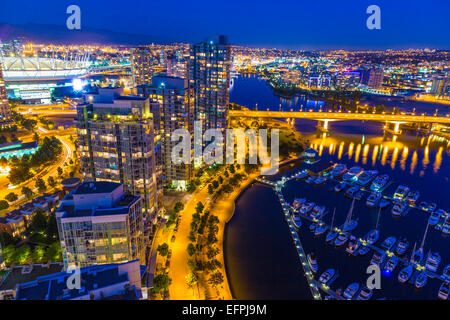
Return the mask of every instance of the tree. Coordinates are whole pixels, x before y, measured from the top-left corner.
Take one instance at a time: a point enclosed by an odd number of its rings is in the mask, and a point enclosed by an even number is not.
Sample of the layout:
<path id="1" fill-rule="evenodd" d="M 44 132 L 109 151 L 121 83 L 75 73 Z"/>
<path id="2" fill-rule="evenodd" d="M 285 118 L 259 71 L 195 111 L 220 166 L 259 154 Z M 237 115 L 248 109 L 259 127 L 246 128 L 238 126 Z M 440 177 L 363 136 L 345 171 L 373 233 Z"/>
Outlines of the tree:
<path id="1" fill-rule="evenodd" d="M 47 188 L 47 187 L 43 179 L 41 178 L 40 178 L 36 180 L 35 186 L 38 190 L 39 193 L 44 193 Z"/>
<path id="2" fill-rule="evenodd" d="M 16 251 L 15 247 L 13 244 L 9 244 L 9 245 L 3 248 L 3 256 L 7 264 L 10 264 L 14 262 L 13 259 L 15 255 L 15 251 Z"/>
<path id="3" fill-rule="evenodd" d="M 26 244 L 23 245 L 16 249 L 12 258 L 14 263 L 20 265 L 24 264 L 30 260 L 31 258 L 31 252 L 30 247 Z"/>
<path id="4" fill-rule="evenodd" d="M 56 179 L 55 181 L 54 177 L 50 176 L 49 178 L 48 176 L 47 182 L 50 187 L 53 188 L 56 186 Z"/>
<path id="5" fill-rule="evenodd" d="M 196 251 L 195 247 L 192 243 L 189 243 L 188 247 L 187 245 L 187 251 L 189 255 L 189 256 L 193 256 L 194 255 Z"/>
<path id="6" fill-rule="evenodd" d="M 32 258 L 33 263 L 39 263 L 44 262 L 44 259 L 46 250 L 46 246 L 43 244 L 38 244 L 34 249 L 31 255 L 31 260 Z"/>
<path id="7" fill-rule="evenodd" d="M 201 213 L 203 211 L 204 207 L 205 206 L 201 203 L 203 202 L 198 202 L 196 206 L 196 211 L 197 213 Z"/>
<path id="8" fill-rule="evenodd" d="M 219 253 L 219 249 L 214 246 L 209 246 L 211 247 L 208 247 L 206 254 L 208 258 L 208 259 L 212 259 Z"/>
<path id="9" fill-rule="evenodd" d="M 4 248 L 12 244 L 14 244 L 14 238 L 10 233 L 3 231 L 4 232 L 0 232 L 0 240 L 2 248 Z"/>
<path id="10" fill-rule="evenodd" d="M 8 201 L 4 200 L 0 200 L 0 210 L 4 210 L 8 208 L 9 206 Z"/>
<path id="11" fill-rule="evenodd" d="M 215 190 L 216 189 L 219 187 L 219 184 L 217 180 L 214 180 L 212 183 L 212 184 Z"/>
<path id="12" fill-rule="evenodd" d="M 229 170 L 230 173 L 233 174 L 235 173 L 235 169 L 234 165 L 230 165 Z"/>
<path id="13" fill-rule="evenodd" d="M 46 252 L 45 255 L 45 261 L 57 262 L 62 260 L 61 249 L 59 241 L 53 243 L 48 247 Z"/>
<path id="14" fill-rule="evenodd" d="M 224 282 L 224 279 L 222 273 L 219 271 L 212 273 L 208 280 L 208 284 L 209 282 L 215 288 L 220 285 Z"/>
<path id="15" fill-rule="evenodd" d="M 208 192 L 211 196 L 214 192 L 214 188 L 212 184 L 209 184 L 208 187 Z"/>
<path id="16" fill-rule="evenodd" d="M 52 241 L 58 240 L 58 234 L 57 223 L 55 214 L 50 214 L 47 221 L 47 228 L 46 226 L 45 234 L 47 239 L 47 243 L 54 242 Z"/>
<path id="17" fill-rule="evenodd" d="M 158 274 L 158 275 L 154 277 L 152 284 L 153 286 L 153 291 L 156 293 L 160 293 L 162 290 L 163 292 L 166 291 L 168 289 L 172 282 L 172 279 L 166 274 Z"/>
<path id="18" fill-rule="evenodd" d="M 21 191 L 21 192 L 28 200 L 32 199 L 33 195 L 33 191 L 29 188 L 27 187 L 23 187 Z"/>
<path id="19" fill-rule="evenodd" d="M 13 192 L 11 192 L 5 196 L 5 199 L 9 202 L 13 202 L 17 200 L 18 198 L 18 196 Z"/>
<path id="20" fill-rule="evenodd" d="M 32 231 L 37 233 L 42 232 L 47 229 L 47 218 L 45 214 L 44 214 L 42 210 L 37 210 L 32 219 L 29 227 Z"/>
<path id="21" fill-rule="evenodd" d="M 219 176 L 218 179 L 219 184 L 222 184 L 224 180 L 222 176 Z"/>
<path id="22" fill-rule="evenodd" d="M 61 167 L 58 167 L 57 169 L 57 173 L 59 177 L 61 177 L 63 173 L 63 171 Z"/>
<path id="23" fill-rule="evenodd" d="M 169 247 L 167 243 L 164 243 L 162 244 L 157 247 L 157 251 L 160 255 L 164 257 L 165 255 L 166 257 L 169 251 Z"/>
<path id="24" fill-rule="evenodd" d="M 176 202 L 174 206 L 174 211 L 177 213 L 183 210 L 184 208 L 184 204 L 181 202 Z"/>

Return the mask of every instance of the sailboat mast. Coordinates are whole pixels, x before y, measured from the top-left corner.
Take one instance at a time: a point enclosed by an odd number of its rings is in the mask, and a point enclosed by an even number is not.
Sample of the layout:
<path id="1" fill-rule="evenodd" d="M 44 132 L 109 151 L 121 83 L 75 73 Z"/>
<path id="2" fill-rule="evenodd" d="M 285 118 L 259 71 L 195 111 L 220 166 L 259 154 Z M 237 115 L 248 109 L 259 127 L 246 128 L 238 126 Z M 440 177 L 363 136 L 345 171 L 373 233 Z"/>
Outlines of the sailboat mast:
<path id="1" fill-rule="evenodd" d="M 333 215 L 332 218 L 331 225 L 330 229 L 332 230 L 333 229 L 334 219 L 335 215 L 336 207 L 334 207 Z"/>
<path id="2" fill-rule="evenodd" d="M 379 207 L 377 219 L 376 226 L 375 230 L 376 229 L 377 231 L 378 227 L 379 221 L 381 211 L 381 207 Z"/>
<path id="3" fill-rule="evenodd" d="M 424 234 L 420 248 L 421 252 L 423 249 L 423 248 L 426 237 L 429 224 L 427 222 L 427 224 Z"/>
<path id="4" fill-rule="evenodd" d="M 416 243 L 417 245 L 416 241 L 414 244 L 413 251 L 412 250 L 410 261 L 412 261 L 414 254 L 416 250 Z"/>

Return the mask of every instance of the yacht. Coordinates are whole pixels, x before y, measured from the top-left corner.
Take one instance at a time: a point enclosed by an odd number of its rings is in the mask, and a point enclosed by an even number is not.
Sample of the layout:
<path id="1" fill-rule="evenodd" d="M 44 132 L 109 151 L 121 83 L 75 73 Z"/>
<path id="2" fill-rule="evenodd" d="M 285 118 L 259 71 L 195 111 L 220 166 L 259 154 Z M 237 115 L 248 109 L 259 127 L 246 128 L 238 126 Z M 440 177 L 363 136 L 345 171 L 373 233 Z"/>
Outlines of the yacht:
<path id="1" fill-rule="evenodd" d="M 314 185 L 319 185 L 325 183 L 327 179 L 326 177 L 320 176 L 318 177 L 317 177 L 314 183 L 316 184 Z"/>
<path id="2" fill-rule="evenodd" d="M 441 232 L 446 235 L 450 234 L 450 214 L 446 219 L 442 226 L 442 228 Z"/>
<path id="3" fill-rule="evenodd" d="M 410 203 L 411 204 L 415 204 L 418 199 L 420 196 L 420 192 L 418 191 L 410 191 L 406 197 L 406 201 Z"/>
<path id="4" fill-rule="evenodd" d="M 431 226 L 435 226 L 438 222 L 440 218 L 440 217 L 439 213 L 436 211 L 431 213 L 428 219 L 428 225 Z"/>
<path id="5" fill-rule="evenodd" d="M 318 265 L 316 257 L 314 253 L 312 252 L 307 255 L 308 262 L 310 266 L 312 271 L 315 273 L 318 271 Z"/>
<path id="6" fill-rule="evenodd" d="M 444 268 L 443 274 L 443 277 L 448 281 L 450 281 L 450 264 L 448 265 Z"/>
<path id="7" fill-rule="evenodd" d="M 364 286 L 359 293 L 356 299 L 359 300 L 368 300 L 372 297 L 373 293 L 373 291 L 367 287 L 365 286 Z"/>
<path id="8" fill-rule="evenodd" d="M 450 283 L 448 282 L 443 282 L 441 286 L 438 293 L 438 297 L 443 300 L 447 300 L 449 295 L 450 285 Z"/>
<path id="9" fill-rule="evenodd" d="M 345 181 L 355 181 L 359 175 L 363 172 L 363 169 L 361 167 L 355 166 L 349 170 L 349 171 L 344 174 L 342 179 Z"/>
<path id="10" fill-rule="evenodd" d="M 317 227 L 318 227 L 318 223 L 314 223 L 316 222 L 310 224 L 309 229 L 311 232 L 314 232 Z"/>
<path id="11" fill-rule="evenodd" d="M 414 270 L 412 266 L 413 265 L 409 265 L 407 266 L 401 270 L 398 276 L 398 278 L 399 282 L 404 283 L 408 281 L 412 275 Z"/>
<path id="12" fill-rule="evenodd" d="M 311 176 L 307 178 L 305 182 L 309 184 L 311 184 L 315 182 L 316 178 L 315 176 Z"/>
<path id="13" fill-rule="evenodd" d="M 333 269 L 328 269 L 324 273 L 323 272 L 319 278 L 319 282 L 322 284 L 326 285 L 332 282 L 334 279 L 336 275 L 336 271 Z"/>
<path id="14" fill-rule="evenodd" d="M 349 188 L 345 193 L 346 196 L 350 198 L 353 198 L 356 193 L 359 189 L 359 188 L 354 186 L 354 187 Z"/>
<path id="15" fill-rule="evenodd" d="M 357 227 L 358 223 L 357 219 L 355 220 L 352 219 L 353 211 L 354 207 L 355 199 L 353 199 L 348 213 L 346 217 L 344 224 L 339 228 L 345 232 L 351 231 L 355 229 Z"/>
<path id="16" fill-rule="evenodd" d="M 394 271 L 399 261 L 399 259 L 395 256 L 393 256 L 389 258 L 385 266 L 385 270 L 391 273 Z"/>
<path id="17" fill-rule="evenodd" d="M 409 188 L 405 186 L 401 185 L 399 186 L 398 186 L 393 196 L 394 199 L 402 200 L 409 192 Z"/>
<path id="18" fill-rule="evenodd" d="M 349 237 L 348 234 L 344 233 L 342 233 L 338 235 L 335 241 L 335 246 L 340 246 L 344 245 L 347 241 Z"/>
<path id="19" fill-rule="evenodd" d="M 427 209 L 428 205 L 428 203 L 423 201 L 419 204 L 419 207 L 425 210 Z"/>
<path id="20" fill-rule="evenodd" d="M 360 242 L 355 238 L 357 237 L 351 236 L 346 249 L 346 252 L 350 254 L 355 255 L 360 245 Z"/>
<path id="21" fill-rule="evenodd" d="M 436 203 L 431 203 L 427 206 L 426 210 L 430 212 L 433 212 L 437 207 Z"/>
<path id="22" fill-rule="evenodd" d="M 306 214 L 316 205 L 312 202 L 308 203 L 307 203 L 303 205 L 300 209 L 300 213 L 305 214 Z"/>
<path id="23" fill-rule="evenodd" d="M 382 242 L 381 247 L 382 248 L 389 251 L 395 244 L 397 239 L 393 236 L 387 238 Z"/>
<path id="24" fill-rule="evenodd" d="M 419 289 L 424 287 L 426 285 L 428 277 L 426 272 L 422 271 L 423 272 L 420 272 L 416 278 L 415 283 L 415 287 Z"/>
<path id="25" fill-rule="evenodd" d="M 407 239 L 405 238 L 401 239 L 400 239 L 396 247 L 395 252 L 399 255 L 404 255 L 409 245 L 409 243 Z"/>
<path id="26" fill-rule="evenodd" d="M 361 246 L 359 250 L 358 254 L 362 256 L 366 255 L 370 250 L 371 249 L 367 246 Z"/>
<path id="27" fill-rule="evenodd" d="M 386 256 L 387 255 L 383 252 L 375 252 L 372 257 L 370 264 L 372 264 L 380 266 L 382 265 Z"/>
<path id="28" fill-rule="evenodd" d="M 428 270 L 435 272 L 436 272 L 438 268 L 441 261 L 441 258 L 438 252 L 435 252 L 433 253 L 430 251 L 427 258 L 425 266 Z"/>
<path id="29" fill-rule="evenodd" d="M 379 202 L 382 197 L 382 194 L 380 193 L 375 192 L 370 194 L 366 201 L 366 205 L 370 208 L 372 208 L 378 205 Z"/>
<path id="30" fill-rule="evenodd" d="M 370 189 L 374 191 L 378 191 L 385 187 L 389 180 L 389 175 L 385 174 L 384 174 L 375 178 L 370 187 Z"/>
<path id="31" fill-rule="evenodd" d="M 416 264 L 420 264 L 423 259 L 423 251 L 420 247 L 418 250 L 414 251 L 412 258 L 411 256 L 411 261 Z"/>
<path id="32" fill-rule="evenodd" d="M 330 173 L 330 176 L 333 178 L 335 178 L 341 175 L 347 171 L 347 168 L 345 164 L 336 164 L 335 166 Z"/>
<path id="33" fill-rule="evenodd" d="M 309 171 L 305 169 L 301 171 L 300 174 L 298 174 L 296 178 L 299 180 L 306 179 L 309 175 Z"/>
<path id="34" fill-rule="evenodd" d="M 298 210 L 306 201 L 306 199 L 304 198 L 298 199 L 300 198 L 295 198 L 293 202 L 292 206 L 294 210 Z"/>
<path id="35" fill-rule="evenodd" d="M 405 215 L 406 212 L 408 208 L 408 205 L 404 202 L 397 202 L 393 207 L 391 210 L 392 215 L 400 217 Z"/>
<path id="36" fill-rule="evenodd" d="M 357 191 L 354 197 L 357 201 L 361 201 L 363 199 L 364 195 L 364 193 L 360 190 L 358 191 Z"/>
<path id="37" fill-rule="evenodd" d="M 334 240 L 338 235 L 338 232 L 333 229 L 329 231 L 326 236 L 326 242 L 330 242 Z"/>
<path id="38" fill-rule="evenodd" d="M 384 198 L 383 197 L 380 201 L 379 206 L 381 209 L 385 209 L 388 205 L 389 207 L 390 201 L 388 199 Z"/>
<path id="39" fill-rule="evenodd" d="M 369 231 L 366 236 L 365 239 L 369 244 L 374 244 L 379 238 L 380 233 L 379 230 L 375 229 Z"/>
<path id="40" fill-rule="evenodd" d="M 296 215 L 294 215 L 294 223 L 295 227 L 300 228 L 302 224 L 300 216 Z"/>
<path id="41" fill-rule="evenodd" d="M 344 290 L 343 294 L 343 297 L 349 300 L 350 300 L 355 296 L 358 291 L 360 287 L 359 283 L 355 283 L 357 282 L 351 284 Z"/>
<path id="42" fill-rule="evenodd" d="M 319 236 L 326 232 L 328 230 L 328 226 L 325 224 L 323 223 L 321 224 L 315 229 L 314 234 L 315 236 Z"/>
<path id="43" fill-rule="evenodd" d="M 338 184 L 334 187 L 334 191 L 338 193 L 342 191 L 347 185 L 347 183 L 343 182 L 342 182 Z"/>
<path id="44" fill-rule="evenodd" d="M 316 205 L 312 210 L 310 215 L 312 219 L 313 218 L 319 219 L 323 214 L 325 212 L 326 208 L 325 206 Z"/>
<path id="45" fill-rule="evenodd" d="M 378 171 L 374 170 L 373 170 L 364 171 L 364 172 L 358 176 L 357 181 L 356 183 L 361 186 L 366 186 L 375 178 L 378 173 Z"/>

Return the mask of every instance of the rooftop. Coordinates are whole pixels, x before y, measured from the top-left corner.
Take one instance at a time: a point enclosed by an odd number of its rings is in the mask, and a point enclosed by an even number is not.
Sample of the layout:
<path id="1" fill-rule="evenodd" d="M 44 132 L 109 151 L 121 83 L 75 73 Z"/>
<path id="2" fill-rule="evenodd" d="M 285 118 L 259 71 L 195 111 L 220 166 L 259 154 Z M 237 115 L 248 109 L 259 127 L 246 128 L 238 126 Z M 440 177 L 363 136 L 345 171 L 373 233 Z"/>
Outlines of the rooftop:
<path id="1" fill-rule="evenodd" d="M 103 181 L 97 181 L 95 182 L 85 182 L 79 185 L 78 187 L 73 194 L 79 195 L 82 194 L 89 194 L 106 193 L 110 193 L 121 186 L 121 185 L 122 184 L 118 183 Z"/>
<path id="2" fill-rule="evenodd" d="M 8 273 L 6 277 L 0 285 L 0 291 L 9 290 L 14 290 L 17 285 L 28 282 L 36 280 L 38 277 L 47 275 L 62 271 L 63 267 L 63 263 L 52 263 L 49 265 L 45 264 L 41 264 L 27 265 L 16 266 L 11 269 Z"/>

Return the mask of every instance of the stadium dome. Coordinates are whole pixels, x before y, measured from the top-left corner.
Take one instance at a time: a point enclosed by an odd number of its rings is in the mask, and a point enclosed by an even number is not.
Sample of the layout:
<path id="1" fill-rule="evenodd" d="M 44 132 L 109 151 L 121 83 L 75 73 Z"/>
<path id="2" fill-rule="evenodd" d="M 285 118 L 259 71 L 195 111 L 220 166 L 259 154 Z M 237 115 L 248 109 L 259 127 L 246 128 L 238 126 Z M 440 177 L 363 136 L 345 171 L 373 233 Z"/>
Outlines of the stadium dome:
<path id="1" fill-rule="evenodd" d="M 57 80 L 70 79 L 76 77 L 82 76 L 87 74 L 89 70 L 90 62 L 85 60 L 67 60 L 47 58 L 27 57 L 4 57 L 2 63 L 4 77 L 5 81 L 22 81 L 45 80 Z"/>

